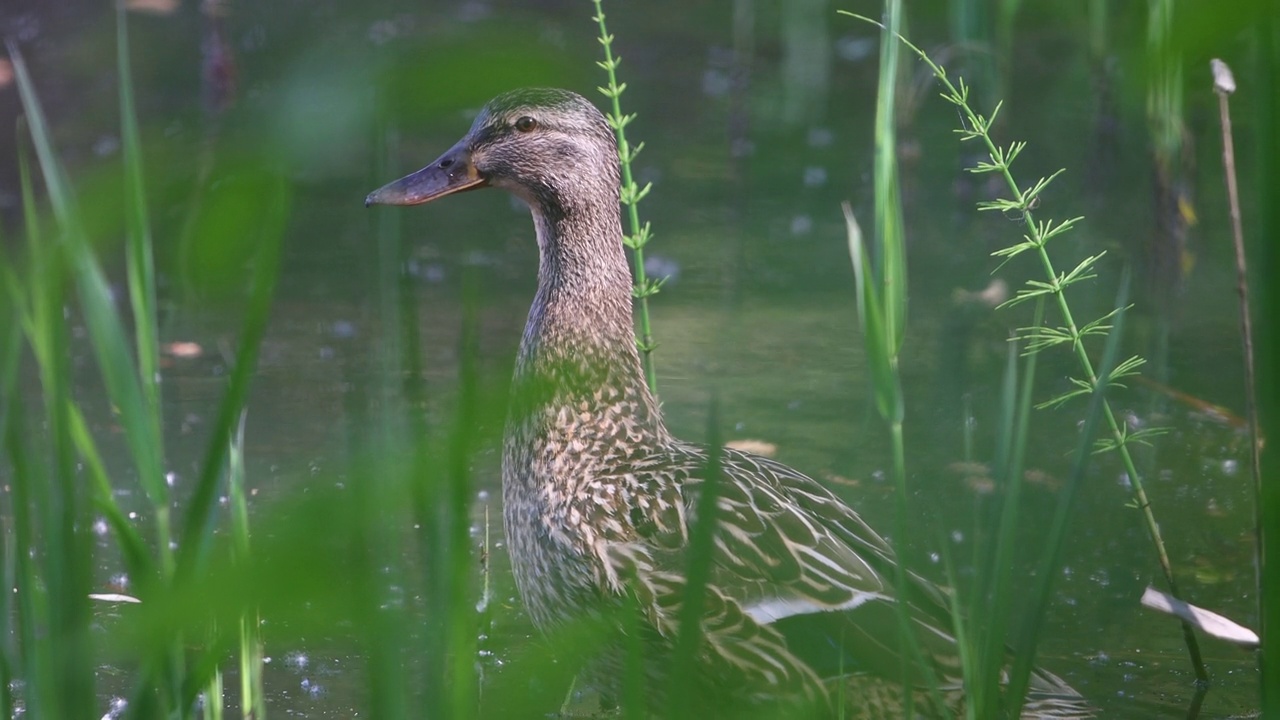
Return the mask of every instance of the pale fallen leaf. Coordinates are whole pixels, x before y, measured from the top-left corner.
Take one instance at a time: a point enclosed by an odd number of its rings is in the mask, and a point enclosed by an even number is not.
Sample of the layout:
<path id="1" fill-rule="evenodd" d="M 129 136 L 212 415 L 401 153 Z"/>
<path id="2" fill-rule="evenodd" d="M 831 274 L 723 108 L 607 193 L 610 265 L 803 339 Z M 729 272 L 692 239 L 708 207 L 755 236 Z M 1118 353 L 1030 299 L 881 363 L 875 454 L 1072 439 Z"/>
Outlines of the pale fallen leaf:
<path id="1" fill-rule="evenodd" d="M 771 458 L 775 456 L 777 451 L 777 445 L 767 441 L 752 439 L 740 439 L 727 442 L 723 445 L 729 448 L 762 456 Z"/>
<path id="2" fill-rule="evenodd" d="M 1259 644 L 1259 637 L 1255 632 L 1230 620 L 1223 616 L 1187 603 L 1152 587 L 1147 587 L 1140 602 L 1145 606 L 1172 615 L 1185 621 L 1209 635 L 1246 648 L 1256 648 Z"/>
<path id="3" fill-rule="evenodd" d="M 180 4 L 180 0 L 126 0 L 125 4 L 125 8 L 130 11 L 138 12 L 156 15 L 169 15 L 174 13 L 178 8 Z"/>
<path id="4" fill-rule="evenodd" d="M 183 341 L 175 341 L 163 345 L 162 350 L 165 354 L 177 358 L 189 359 L 201 356 L 203 352 L 202 346 L 195 342 Z"/>
<path id="5" fill-rule="evenodd" d="M 141 600 L 132 596 L 118 593 L 92 593 L 87 596 L 92 600 L 121 603 L 132 603 L 134 604 L 141 603 Z"/>
<path id="6" fill-rule="evenodd" d="M 849 478 L 833 473 L 829 473 L 824 476 L 828 482 L 849 487 L 859 487 L 862 483 L 857 479 Z"/>

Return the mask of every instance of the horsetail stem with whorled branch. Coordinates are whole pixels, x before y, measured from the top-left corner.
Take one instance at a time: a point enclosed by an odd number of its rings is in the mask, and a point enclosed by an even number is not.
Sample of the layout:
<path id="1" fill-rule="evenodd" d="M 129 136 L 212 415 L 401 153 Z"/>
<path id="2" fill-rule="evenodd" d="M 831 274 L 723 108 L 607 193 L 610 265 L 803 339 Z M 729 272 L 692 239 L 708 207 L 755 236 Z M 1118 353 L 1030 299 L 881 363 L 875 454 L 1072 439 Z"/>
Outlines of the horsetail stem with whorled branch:
<path id="1" fill-rule="evenodd" d="M 635 280 L 633 294 L 638 301 L 637 314 L 640 328 L 637 343 L 642 355 L 646 380 L 652 392 L 657 393 L 655 368 L 652 353 L 656 346 L 652 336 L 647 299 L 658 292 L 665 278 L 654 281 L 647 277 L 644 261 L 644 248 L 652 237 L 649 223 L 640 224 L 637 204 L 651 190 L 651 182 L 640 188 L 633 179 L 631 163 L 644 147 L 642 142 L 632 148 L 626 139 L 625 128 L 636 117 L 635 113 L 624 115 L 621 110 L 620 97 L 627 85 L 617 83 L 616 70 L 622 59 L 613 55 L 611 45 L 614 38 L 607 30 L 600 0 L 592 0 L 597 12 L 593 18 L 599 25 L 600 35 L 598 39 L 603 49 L 604 60 L 596 62 L 607 73 L 608 85 L 597 89 L 610 100 L 611 106 L 606 118 L 616 133 L 621 173 L 620 201 L 626 207 L 629 231 L 623 238 L 624 244 L 633 251 Z"/>
<path id="2" fill-rule="evenodd" d="M 1063 170 L 1058 171 L 1025 190 L 1018 185 L 1010 171 L 1011 164 L 1026 144 L 1017 141 L 1006 148 L 998 147 L 990 137 L 990 129 L 1001 107 L 998 103 L 989 118 L 976 113 L 969 104 L 967 87 L 961 78 L 952 83 L 943 68 L 932 61 L 926 53 L 900 35 L 902 42 L 923 60 L 946 89 L 942 96 L 960 111 L 964 126 L 956 130 L 962 141 L 977 139 L 985 146 L 990 159 L 969 170 L 975 173 L 997 173 L 1004 181 L 1014 198 L 980 203 L 979 209 L 1015 213 L 1021 218 L 1027 231 L 1022 242 L 992 253 L 1006 261 L 1026 251 L 1034 252 L 1048 280 L 1042 281 L 1029 280 L 1002 308 L 1034 298 L 1052 296 L 1064 322 L 1062 327 L 1035 326 L 1019 329 L 1018 338 L 1029 343 L 1026 352 L 1036 352 L 1055 345 L 1070 344 L 1085 378 L 1070 378 L 1076 388 L 1042 403 L 1038 407 L 1056 407 L 1075 397 L 1089 394 L 1101 383 L 1109 385 L 1119 378 L 1136 373 L 1143 360 L 1136 355 L 1122 362 L 1104 378 L 1099 377 L 1083 343 L 1085 336 L 1104 336 L 1112 328 L 1107 322 L 1119 309 L 1081 326 L 1077 325 L 1065 295 L 1066 288 L 1077 282 L 1094 277 L 1092 270 L 1103 254 L 1087 257 L 1068 273 L 1058 271 L 1046 249 L 1047 241 L 1066 231 L 1079 221 L 1079 217 L 1057 223 L 1035 221 L 1033 214 L 1040 194 Z M 1132 489 L 1133 506 L 1140 510 L 1171 594 L 1181 597 L 1163 540 L 1140 474 L 1128 448 L 1132 442 L 1145 442 L 1165 429 L 1151 428 L 1132 432 L 1117 417 L 1109 402 L 1104 397 L 1102 410 L 1111 437 L 1097 443 L 1098 452 L 1117 449 Z M 1193 629 L 1183 622 L 1184 637 L 1198 680 L 1207 681 L 1208 677 Z M 845 14 L 881 27 L 881 23 L 863 16 L 841 11 Z"/>

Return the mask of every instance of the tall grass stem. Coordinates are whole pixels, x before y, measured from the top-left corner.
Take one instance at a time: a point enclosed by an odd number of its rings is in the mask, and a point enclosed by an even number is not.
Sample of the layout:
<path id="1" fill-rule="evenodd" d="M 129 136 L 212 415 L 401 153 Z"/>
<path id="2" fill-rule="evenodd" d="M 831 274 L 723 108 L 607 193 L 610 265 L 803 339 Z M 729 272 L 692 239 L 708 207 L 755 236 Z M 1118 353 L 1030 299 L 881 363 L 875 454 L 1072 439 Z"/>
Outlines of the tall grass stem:
<path id="1" fill-rule="evenodd" d="M 1218 94 L 1223 148 L 1223 164 L 1235 254 L 1240 315 L 1241 337 L 1245 379 L 1245 398 L 1246 416 L 1249 424 L 1251 472 L 1254 488 L 1255 510 L 1255 566 L 1258 570 L 1258 596 L 1262 598 L 1261 577 L 1262 560 L 1261 551 L 1265 544 L 1266 527 L 1263 522 L 1260 429 L 1257 404 L 1258 394 L 1255 361 L 1253 326 L 1250 309 L 1250 298 L 1246 257 L 1234 153 L 1234 143 L 1230 113 L 1229 98 L 1236 88 L 1230 68 L 1221 60 L 1215 58 L 1210 62 L 1214 80 L 1214 92 Z"/>

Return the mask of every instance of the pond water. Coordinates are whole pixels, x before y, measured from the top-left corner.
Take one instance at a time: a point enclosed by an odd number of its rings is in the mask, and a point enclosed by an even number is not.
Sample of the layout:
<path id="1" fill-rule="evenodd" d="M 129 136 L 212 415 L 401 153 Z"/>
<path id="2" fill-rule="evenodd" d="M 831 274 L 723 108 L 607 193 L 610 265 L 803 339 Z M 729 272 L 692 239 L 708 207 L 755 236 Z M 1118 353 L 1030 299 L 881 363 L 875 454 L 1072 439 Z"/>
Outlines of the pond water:
<path id="1" fill-rule="evenodd" d="M 365 210 L 366 192 L 431 160 L 464 133 L 476 108 L 498 90 L 532 83 L 570 87 L 599 100 L 592 7 L 587 1 L 275 2 L 227 5 L 216 20 L 189 2 L 131 14 L 132 41 L 165 307 L 163 341 L 193 343 L 194 357 L 170 357 L 165 372 L 168 453 L 180 488 L 204 449 L 202 430 L 223 390 L 226 367 L 218 346 L 232 345 L 240 323 L 238 250 L 177 243 L 199 186 L 206 205 L 263 161 L 285 171 L 291 199 L 284 268 L 250 403 L 246 451 L 256 522 L 308 493 L 343 492 L 384 402 L 376 375 L 393 365 L 406 316 L 419 334 L 430 418 L 445 412 L 456 392 L 463 309 L 474 309 L 483 394 L 500 398 L 534 286 L 536 254 L 528 212 L 498 192 L 473 193 L 423 208 Z M 890 528 L 893 509 L 887 434 L 874 411 L 858 328 L 840 202 L 848 200 L 869 228 L 877 35 L 823 1 L 683 3 L 609 3 L 633 139 L 646 142 L 635 171 L 654 188 L 640 208 L 657 236 L 648 249 L 651 273 L 670 277 L 652 305 L 659 387 L 670 427 L 682 438 L 702 440 L 713 394 L 727 439 L 769 442 L 779 459 L 825 481 L 882 532 Z M 1134 384 L 1114 400 L 1132 425 L 1171 428 L 1138 456 L 1175 568 L 1192 602 L 1256 625 L 1247 437 L 1236 423 L 1206 409 L 1211 404 L 1242 412 L 1243 390 L 1232 262 L 1207 69 L 1194 44 L 1187 56 L 1189 133 L 1195 145 L 1186 214 L 1198 215 L 1188 247 L 1152 250 L 1157 224 L 1140 62 L 1142 13 L 1115 12 L 1111 53 L 1109 83 L 1097 85 L 1077 4 L 1057 1 L 1026 8 L 1012 31 L 1002 138 L 1030 141 L 1016 169 L 1024 186 L 1062 166 L 1068 171 L 1043 199 L 1041 216 L 1087 218 L 1053 247 L 1063 269 L 1105 249 L 1099 277 L 1077 287 L 1071 299 L 1081 317 L 1096 317 L 1111 308 L 1124 262 L 1145 279 L 1175 251 L 1173 280 L 1142 282 L 1125 347 L 1147 356 L 1154 384 Z M 959 169 L 971 162 L 950 131 L 958 117 L 924 79 L 900 130 L 910 269 L 910 314 L 903 358 L 908 464 L 918 536 L 898 543 L 933 580 L 945 581 L 940 551 L 966 558 L 989 487 L 980 464 L 990 461 L 1007 336 L 1026 312 L 991 309 L 978 294 L 1039 277 L 1028 262 L 998 267 L 989 253 L 1019 240 L 1021 225 L 972 209 L 991 189 Z M 1092 464 L 1054 594 L 1040 659 L 1113 718 L 1185 716 L 1195 683 L 1176 623 L 1138 606 L 1142 590 L 1163 580 L 1117 459 L 1107 454 Z M 91 205 L 119 165 L 113 21 L 100 2 L 6 3 L 0 29 L 19 40 L 50 113 L 60 151 Z M 266 617 L 269 703 L 273 715 L 321 718 L 365 716 L 368 669 L 348 626 L 290 631 L 290 618 Z M 515 596 L 500 538 L 497 445 L 501 417 L 487 415 L 474 465 L 476 529 L 490 511 L 492 601 L 482 666 L 498 686 L 536 636 Z M 1028 456 L 1033 473 L 1023 519 L 1029 549 L 1050 517 L 1059 481 L 1067 476 L 1083 404 L 1036 412 Z M 1201 641 L 1213 678 L 1202 717 L 1247 716 L 1257 705 L 1255 656 L 1211 640 Z M 982 54 L 957 51 L 944 2 L 912 5 L 913 38 L 943 60 L 979 67 Z M 0 206 L 7 230 L 19 223 L 13 133 L 0 133 Z M 1050 352 L 1039 367 L 1041 400 L 1066 389 L 1072 358 Z M 127 672 L 104 672 L 104 699 L 128 688 Z M 0 89 L 0 117 L 12 128 L 17 93 Z M 105 538 L 100 576 L 109 583 L 118 571 Z M 397 268 L 404 268 L 411 305 L 396 305 Z M 318 526 L 315 564 L 330 561 Z M 876 16 L 878 8 L 865 2 L 850 9 Z M 923 78 L 920 63 L 904 61 L 908 73 Z"/>

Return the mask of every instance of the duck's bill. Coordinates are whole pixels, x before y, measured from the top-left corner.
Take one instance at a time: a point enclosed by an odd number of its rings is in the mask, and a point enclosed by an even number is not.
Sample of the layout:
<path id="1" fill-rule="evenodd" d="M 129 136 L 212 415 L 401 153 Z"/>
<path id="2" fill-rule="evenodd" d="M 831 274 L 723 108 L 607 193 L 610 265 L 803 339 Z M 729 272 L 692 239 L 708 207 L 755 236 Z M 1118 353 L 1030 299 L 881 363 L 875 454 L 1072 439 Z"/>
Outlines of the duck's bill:
<path id="1" fill-rule="evenodd" d="M 481 176 L 471 161 L 470 153 L 462 146 L 455 146 L 434 162 L 418 171 L 388 184 L 369 194 L 365 202 L 366 207 L 373 205 L 413 205 L 425 203 L 448 195 L 480 187 L 486 184 L 485 178 Z"/>

